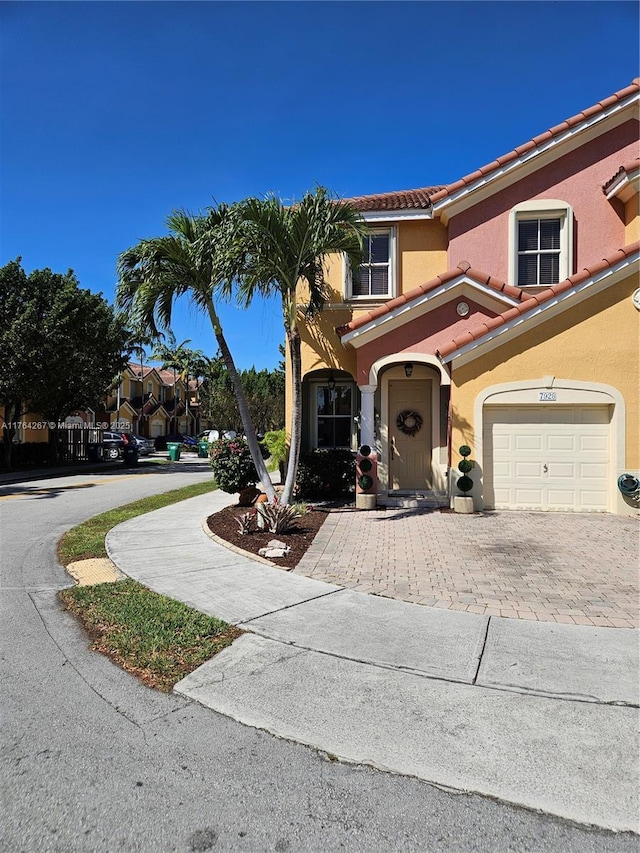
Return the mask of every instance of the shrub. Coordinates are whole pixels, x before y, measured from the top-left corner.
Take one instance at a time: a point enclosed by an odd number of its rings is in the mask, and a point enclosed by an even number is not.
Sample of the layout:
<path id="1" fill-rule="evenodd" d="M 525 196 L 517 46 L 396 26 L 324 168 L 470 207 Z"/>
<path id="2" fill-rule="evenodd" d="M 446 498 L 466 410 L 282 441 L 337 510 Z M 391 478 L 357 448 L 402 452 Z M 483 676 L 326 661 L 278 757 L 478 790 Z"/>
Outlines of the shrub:
<path id="1" fill-rule="evenodd" d="M 346 496 L 352 493 L 355 487 L 355 459 L 351 451 L 344 449 L 317 449 L 301 456 L 299 464 L 296 485 L 296 498 L 323 499 L 334 499 Z"/>
<path id="2" fill-rule="evenodd" d="M 229 439 L 224 438 L 213 442 L 210 446 L 210 462 L 215 480 L 219 488 L 228 493 L 234 493 L 239 492 L 258 481 L 258 477 L 247 442 L 244 438 L 237 437 Z"/>
<path id="3" fill-rule="evenodd" d="M 268 431 L 264 436 L 262 444 L 267 450 L 273 465 L 275 465 L 279 471 L 282 479 L 284 482 L 285 469 L 284 467 L 287 460 L 288 452 L 288 445 L 285 429 Z"/>
<path id="4" fill-rule="evenodd" d="M 262 527 L 271 534 L 285 534 L 297 526 L 297 519 L 301 516 L 294 505 L 284 505 L 277 503 L 261 502 L 257 507 L 257 512 L 262 520 Z"/>

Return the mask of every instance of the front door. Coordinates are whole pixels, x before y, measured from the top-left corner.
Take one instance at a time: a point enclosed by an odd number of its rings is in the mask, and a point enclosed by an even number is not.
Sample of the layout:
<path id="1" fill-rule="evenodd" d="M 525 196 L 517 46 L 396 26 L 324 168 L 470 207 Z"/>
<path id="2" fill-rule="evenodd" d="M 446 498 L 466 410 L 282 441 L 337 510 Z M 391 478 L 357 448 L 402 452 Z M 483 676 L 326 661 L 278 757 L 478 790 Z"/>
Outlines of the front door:
<path id="1" fill-rule="evenodd" d="M 431 461 L 431 381 L 422 379 L 389 379 L 389 488 L 393 491 L 419 491 L 432 488 Z"/>

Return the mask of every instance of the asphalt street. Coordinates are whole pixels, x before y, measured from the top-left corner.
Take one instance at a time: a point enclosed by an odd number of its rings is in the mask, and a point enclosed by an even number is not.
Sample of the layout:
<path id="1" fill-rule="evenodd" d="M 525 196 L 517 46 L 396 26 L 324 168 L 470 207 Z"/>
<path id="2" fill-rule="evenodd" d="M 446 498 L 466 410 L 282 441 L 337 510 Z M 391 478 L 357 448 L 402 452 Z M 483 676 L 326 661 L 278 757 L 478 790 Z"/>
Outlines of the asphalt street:
<path id="1" fill-rule="evenodd" d="M 88 650 L 86 637 L 73 618 L 59 607 L 55 593 L 72 582 L 55 558 L 56 543 L 65 530 L 106 509 L 210 477 L 202 468 L 176 465 L 153 471 L 120 469 L 0 487 L 0 660 L 2 725 L 0 766 L 0 850 L 10 853 L 149 851 L 419 851 L 638 851 L 638 836 L 590 829 L 487 798 L 448 791 L 411 778 L 333 760 L 327 755 L 241 724 L 183 697 L 159 694 L 144 687 L 105 658 Z M 160 535 L 149 547 L 168 547 Z"/>

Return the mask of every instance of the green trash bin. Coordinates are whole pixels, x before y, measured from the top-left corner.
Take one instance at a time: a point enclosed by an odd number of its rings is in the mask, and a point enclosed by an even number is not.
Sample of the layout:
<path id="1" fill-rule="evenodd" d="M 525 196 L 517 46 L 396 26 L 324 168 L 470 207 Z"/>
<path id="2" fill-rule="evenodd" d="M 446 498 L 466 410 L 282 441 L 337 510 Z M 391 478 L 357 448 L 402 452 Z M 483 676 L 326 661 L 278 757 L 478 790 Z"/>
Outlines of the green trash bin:
<path id="1" fill-rule="evenodd" d="M 200 441 L 198 448 L 198 458 L 207 458 L 209 454 L 208 447 L 208 441 Z"/>
<path id="2" fill-rule="evenodd" d="M 138 450 L 136 446 L 126 445 L 123 450 L 123 459 L 124 465 L 128 467 L 132 467 L 137 466 L 138 462 Z"/>
<path id="3" fill-rule="evenodd" d="M 181 443 L 167 443 L 167 447 L 169 454 L 169 459 L 172 461 L 179 461 L 180 457 Z"/>

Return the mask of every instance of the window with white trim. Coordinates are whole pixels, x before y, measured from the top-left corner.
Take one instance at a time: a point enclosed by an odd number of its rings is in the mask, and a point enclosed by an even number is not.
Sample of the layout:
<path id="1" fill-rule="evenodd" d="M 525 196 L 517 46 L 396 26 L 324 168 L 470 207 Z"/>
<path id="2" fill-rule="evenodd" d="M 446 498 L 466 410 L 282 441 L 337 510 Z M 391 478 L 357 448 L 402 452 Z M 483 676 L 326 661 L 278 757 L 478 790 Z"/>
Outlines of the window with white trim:
<path id="1" fill-rule="evenodd" d="M 354 299 L 379 299 L 393 297 L 396 291 L 395 274 L 395 248 L 396 244 L 394 228 L 372 229 L 364 240 L 363 250 L 364 256 L 364 262 L 360 265 L 357 276 L 352 274 L 348 270 L 347 281 L 347 297 Z"/>
<path id="2" fill-rule="evenodd" d="M 355 384 L 351 382 L 341 382 L 337 381 L 333 389 L 326 384 L 317 383 L 312 386 L 313 424 L 313 443 L 315 447 L 326 448 L 338 447 L 343 448 L 351 448 L 354 423 Z"/>
<path id="3" fill-rule="evenodd" d="M 518 287 L 543 287 L 556 284 L 571 275 L 573 268 L 573 213 L 571 207 L 565 201 L 544 199 L 521 203 L 512 209 L 510 216 L 509 241 L 509 282 Z"/>

